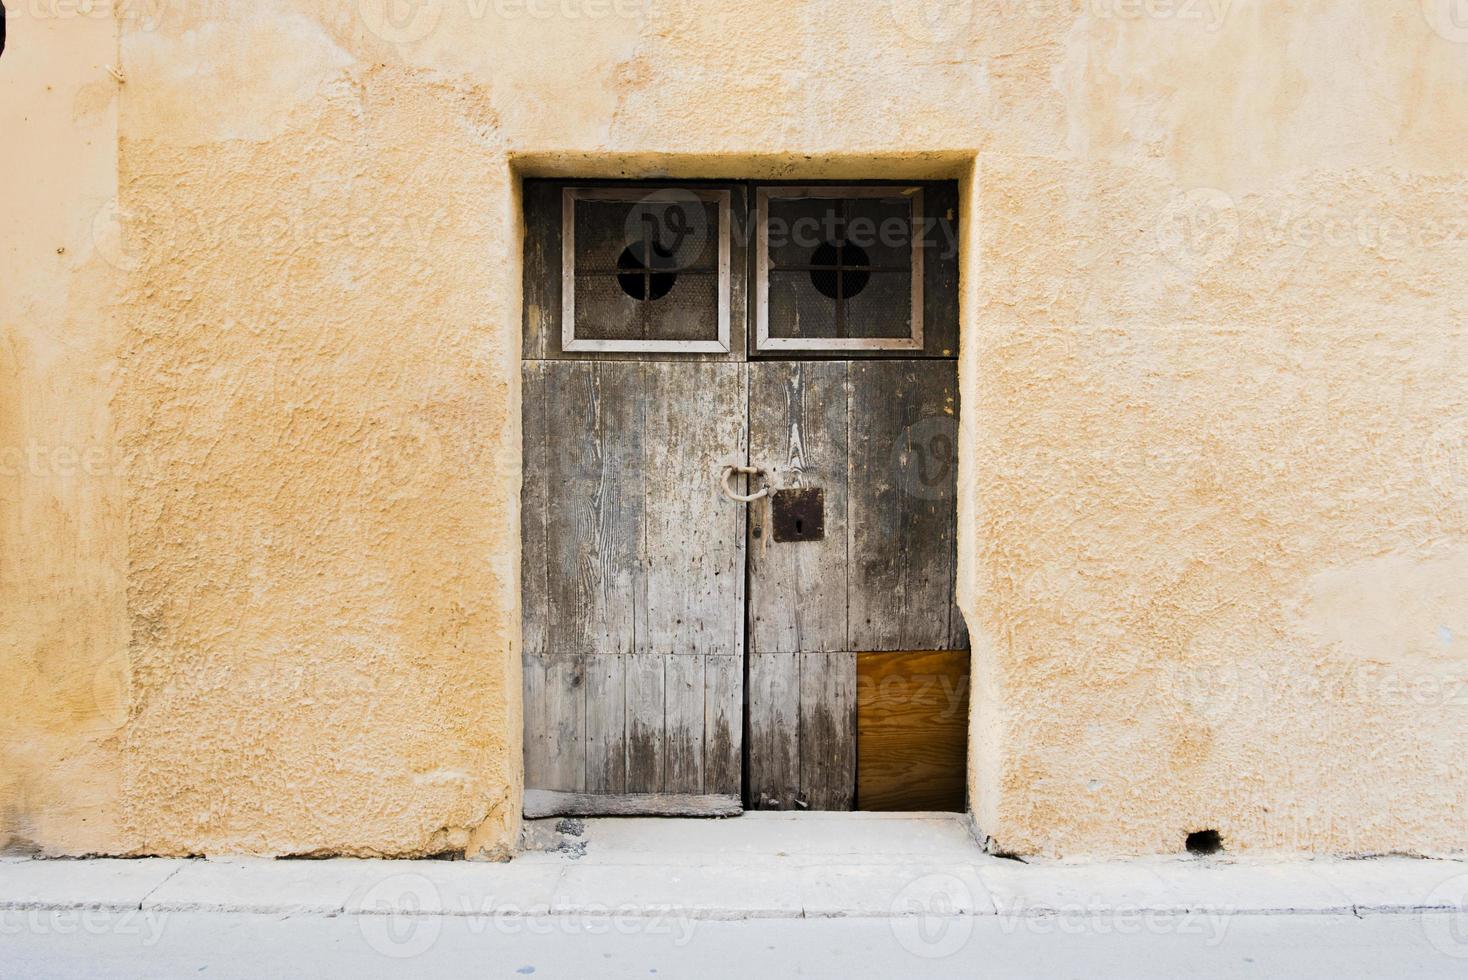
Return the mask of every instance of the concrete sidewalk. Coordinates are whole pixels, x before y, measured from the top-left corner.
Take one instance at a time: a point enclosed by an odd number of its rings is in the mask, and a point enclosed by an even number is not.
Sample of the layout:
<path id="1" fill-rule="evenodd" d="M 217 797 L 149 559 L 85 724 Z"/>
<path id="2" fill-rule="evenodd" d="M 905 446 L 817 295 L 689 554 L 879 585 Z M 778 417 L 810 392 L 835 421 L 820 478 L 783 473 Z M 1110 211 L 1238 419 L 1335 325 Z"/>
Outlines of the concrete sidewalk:
<path id="1" fill-rule="evenodd" d="M 778 923 L 841 918 L 848 923 L 799 932 L 879 941 L 872 953 L 956 966 L 973 954 L 974 936 L 994 935 L 1019 954 L 1026 940 L 1047 949 L 1066 935 L 1180 944 L 1178 950 L 1222 950 L 1226 933 L 1261 929 L 1258 919 L 1297 916 L 1299 929 L 1343 930 L 1342 938 L 1322 942 L 1325 950 L 1351 949 L 1364 917 L 1396 916 L 1371 928 L 1403 944 L 1399 956 L 1420 955 L 1451 973 L 1468 969 L 1468 863 L 1406 859 L 1285 861 L 1190 857 L 1111 862 L 1012 861 L 981 854 L 960 815 L 750 813 L 737 819 L 716 821 L 634 819 L 536 822 L 526 832 L 531 850 L 511 862 L 212 859 L 0 860 L 0 941 L 39 957 L 80 948 L 167 950 L 171 924 L 186 923 L 189 937 L 254 923 L 346 918 L 359 944 L 386 961 L 417 961 L 452 938 L 520 935 L 533 947 L 545 934 L 598 937 L 592 946 L 615 954 L 619 935 L 632 946 L 662 937 L 661 951 L 683 956 L 696 938 L 715 943 L 754 931 L 783 935 L 794 927 Z M 1278 949 L 1289 949 L 1290 925 L 1266 927 Z M 541 951 L 552 955 L 581 947 L 563 942 Z M 718 923 L 766 922 L 727 930 Z M 343 928 L 321 922 L 323 934 Z"/>

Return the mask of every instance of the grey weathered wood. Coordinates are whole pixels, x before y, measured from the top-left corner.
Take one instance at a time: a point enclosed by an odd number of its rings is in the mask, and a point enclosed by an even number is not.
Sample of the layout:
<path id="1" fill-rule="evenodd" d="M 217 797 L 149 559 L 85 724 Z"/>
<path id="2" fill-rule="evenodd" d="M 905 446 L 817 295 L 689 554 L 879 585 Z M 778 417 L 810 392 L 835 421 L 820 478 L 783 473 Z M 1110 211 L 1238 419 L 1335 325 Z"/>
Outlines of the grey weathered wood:
<path id="1" fill-rule="evenodd" d="M 750 459 L 766 469 L 770 487 L 819 487 L 824 490 L 825 534 L 823 540 L 797 543 L 774 543 L 768 524 L 768 501 L 753 505 L 749 549 L 750 650 L 755 651 L 839 651 L 847 649 L 847 597 L 846 593 L 848 441 L 847 363 L 786 361 L 753 363 L 750 368 Z"/>
<path id="2" fill-rule="evenodd" d="M 523 662 L 525 705 L 525 753 L 527 782 L 538 788 L 576 792 L 586 789 L 585 748 L 586 714 L 585 657 L 574 655 L 527 656 Z"/>
<path id="3" fill-rule="evenodd" d="M 731 794 L 689 794 L 643 793 L 630 794 L 572 793 L 527 789 L 524 796 L 523 813 L 526 818 L 535 819 L 557 816 L 641 816 L 726 817 L 738 815 L 744 811 L 739 796 Z"/>
<path id="4" fill-rule="evenodd" d="M 745 508 L 723 497 L 719 489 L 722 466 L 745 461 L 747 372 L 745 364 L 707 363 L 649 363 L 642 366 L 644 399 L 646 510 L 645 552 L 647 593 L 647 629 L 639 636 L 639 653 L 706 656 L 731 654 L 741 650 Z"/>
<path id="5" fill-rule="evenodd" d="M 955 649 L 966 641 L 953 611 L 956 563 L 956 433 L 958 405 L 956 366 L 952 361 L 856 361 L 851 364 L 848 605 L 849 649 L 860 652 Z"/>
<path id="6" fill-rule="evenodd" d="M 741 791 L 744 717 L 744 655 L 738 654 L 704 657 L 704 789 L 709 792 L 736 793 Z"/>
<path id="7" fill-rule="evenodd" d="M 547 489 L 548 647 L 555 654 L 624 654 L 634 652 L 644 501 L 638 365 L 585 362 L 557 362 L 546 366 L 547 442 L 545 485 Z"/>
<path id="8" fill-rule="evenodd" d="M 664 791 L 671 793 L 699 793 L 704 791 L 704 750 L 706 738 L 705 693 L 705 657 L 669 655 L 664 657 L 665 734 L 664 743 L 665 758 Z"/>
<path id="9" fill-rule="evenodd" d="M 641 653 L 626 658 L 626 735 L 627 743 L 626 786 L 629 793 L 663 792 L 666 786 L 665 773 L 666 757 L 665 753 L 666 715 L 665 686 L 665 656 Z"/>
<path id="10" fill-rule="evenodd" d="M 599 654 L 585 658 L 586 682 L 586 733 L 585 788 L 589 793 L 620 793 L 626 791 L 626 654 Z"/>
<path id="11" fill-rule="evenodd" d="M 546 485 L 547 421 L 546 366 L 540 362 L 525 362 L 522 367 L 522 445 L 521 538 L 522 657 L 543 656 L 547 651 L 548 599 L 548 573 L 546 527 L 547 489 Z"/>
<path id="12" fill-rule="evenodd" d="M 743 672 L 729 669 L 742 650 L 744 509 L 717 494 L 721 466 L 744 461 L 747 380 L 745 364 L 545 361 L 526 368 L 527 417 L 525 497 L 530 518 L 522 579 L 539 659 L 526 655 L 526 777 L 529 788 L 615 793 L 738 792 L 740 787 L 738 718 Z M 719 658 L 714 709 L 710 710 L 707 657 Z M 711 750 L 717 763 L 706 773 Z"/>
<path id="13" fill-rule="evenodd" d="M 854 806 L 856 771 L 856 656 L 848 652 L 803 652 L 801 656 L 800 697 L 800 790 L 806 804 L 811 810 L 850 810 Z"/>
<path id="14" fill-rule="evenodd" d="M 559 350 L 560 314 L 560 242 L 561 190 L 559 185 L 543 181 L 526 181 L 522 188 L 525 226 L 522 288 L 523 306 L 522 357 L 528 360 L 550 357 Z M 554 337 L 556 345 L 554 352 L 549 345 Z"/>
<path id="15" fill-rule="evenodd" d="M 799 652 L 766 652 L 748 654 L 748 804 L 753 809 L 797 809 L 800 802 L 800 658 Z"/>

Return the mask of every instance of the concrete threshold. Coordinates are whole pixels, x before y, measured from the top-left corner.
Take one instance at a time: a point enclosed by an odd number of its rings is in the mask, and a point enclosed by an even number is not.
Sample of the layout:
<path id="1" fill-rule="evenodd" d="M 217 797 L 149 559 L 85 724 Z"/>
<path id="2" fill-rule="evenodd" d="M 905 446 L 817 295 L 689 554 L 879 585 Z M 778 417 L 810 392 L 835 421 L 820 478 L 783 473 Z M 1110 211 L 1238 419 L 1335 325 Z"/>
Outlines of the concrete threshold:
<path id="1" fill-rule="evenodd" d="M 729 820 L 603 819 L 534 821 L 526 827 L 527 852 L 504 864 L 426 860 L 276 860 L 259 858 L 54 860 L 15 858 L 0 859 L 0 911 L 135 910 L 153 912 L 502 917 L 593 916 L 733 920 L 762 918 L 1060 916 L 1088 918 L 1130 916 L 1443 913 L 1468 911 L 1468 862 L 1401 858 L 1288 860 L 1178 857 L 1114 861 L 1014 861 L 983 854 L 972 839 L 965 816 L 953 814 L 796 814 L 760 812 Z"/>

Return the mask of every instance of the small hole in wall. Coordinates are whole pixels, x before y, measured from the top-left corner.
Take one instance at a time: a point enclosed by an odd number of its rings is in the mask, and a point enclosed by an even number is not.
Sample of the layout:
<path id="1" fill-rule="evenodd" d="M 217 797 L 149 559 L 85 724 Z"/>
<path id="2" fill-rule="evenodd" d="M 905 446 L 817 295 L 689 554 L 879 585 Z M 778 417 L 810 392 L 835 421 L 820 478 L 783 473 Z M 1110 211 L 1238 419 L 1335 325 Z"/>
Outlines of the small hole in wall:
<path id="1" fill-rule="evenodd" d="M 1224 850 L 1220 834 L 1215 830 L 1203 830 L 1189 833 L 1185 841 L 1185 846 L 1188 853 L 1196 855 L 1212 855 Z"/>

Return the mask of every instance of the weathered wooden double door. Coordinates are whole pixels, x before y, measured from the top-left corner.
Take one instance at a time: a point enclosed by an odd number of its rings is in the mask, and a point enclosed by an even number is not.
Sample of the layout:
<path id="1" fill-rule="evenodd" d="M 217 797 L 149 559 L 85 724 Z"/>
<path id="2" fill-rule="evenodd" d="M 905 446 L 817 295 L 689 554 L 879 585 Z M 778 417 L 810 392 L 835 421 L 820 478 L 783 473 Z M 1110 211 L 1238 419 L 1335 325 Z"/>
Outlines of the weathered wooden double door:
<path id="1" fill-rule="evenodd" d="M 522 532 L 526 809 L 528 815 L 615 813 L 730 814 L 745 808 L 852 809 L 855 804 L 858 653 L 963 649 L 968 641 L 954 601 L 956 433 L 956 192 L 952 185 L 587 184 L 531 181 L 525 187 L 526 214 Z"/>

